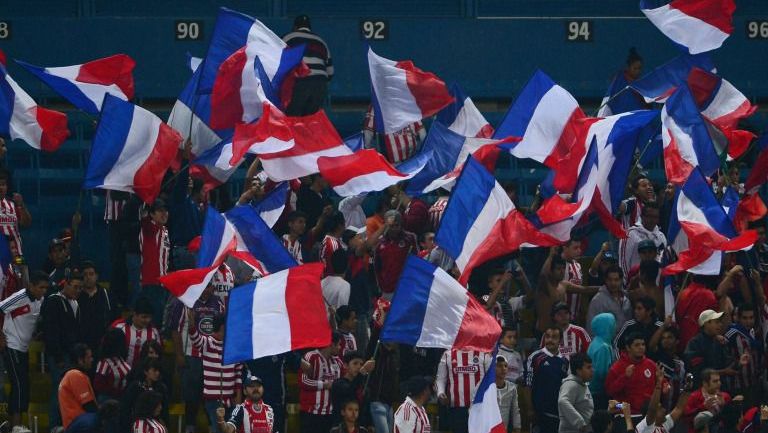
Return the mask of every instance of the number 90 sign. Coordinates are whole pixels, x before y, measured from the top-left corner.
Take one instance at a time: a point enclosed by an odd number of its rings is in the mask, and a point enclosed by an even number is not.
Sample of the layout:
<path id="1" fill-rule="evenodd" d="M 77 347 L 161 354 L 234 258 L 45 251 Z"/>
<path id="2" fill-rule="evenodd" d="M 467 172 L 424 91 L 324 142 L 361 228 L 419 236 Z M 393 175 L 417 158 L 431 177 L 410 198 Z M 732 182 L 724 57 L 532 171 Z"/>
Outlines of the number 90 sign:
<path id="1" fill-rule="evenodd" d="M 201 21 L 180 20 L 175 22 L 175 40 L 182 41 L 196 41 L 202 39 L 203 35 L 203 22 Z"/>

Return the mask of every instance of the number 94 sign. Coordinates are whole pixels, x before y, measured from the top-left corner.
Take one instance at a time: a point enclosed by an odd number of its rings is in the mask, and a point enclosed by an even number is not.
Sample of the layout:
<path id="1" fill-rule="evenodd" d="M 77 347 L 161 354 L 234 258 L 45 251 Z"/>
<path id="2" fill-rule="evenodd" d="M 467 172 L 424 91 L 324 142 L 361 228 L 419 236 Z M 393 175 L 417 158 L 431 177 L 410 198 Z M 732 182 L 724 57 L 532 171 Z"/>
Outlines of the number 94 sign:
<path id="1" fill-rule="evenodd" d="M 593 25 L 592 21 L 567 21 L 565 24 L 566 42 L 591 42 L 594 40 L 593 31 Z"/>

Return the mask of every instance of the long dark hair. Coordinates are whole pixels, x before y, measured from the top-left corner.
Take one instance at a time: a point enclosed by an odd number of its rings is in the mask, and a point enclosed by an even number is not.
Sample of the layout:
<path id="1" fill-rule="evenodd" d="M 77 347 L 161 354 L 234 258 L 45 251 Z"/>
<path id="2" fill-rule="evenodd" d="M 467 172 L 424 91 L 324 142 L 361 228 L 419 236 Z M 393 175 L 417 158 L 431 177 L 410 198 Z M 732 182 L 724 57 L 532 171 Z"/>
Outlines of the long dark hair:
<path id="1" fill-rule="evenodd" d="M 162 404 L 162 398 L 161 394 L 155 391 L 145 391 L 141 393 L 136 401 L 134 411 L 134 420 L 156 418 L 155 412 L 158 406 Z"/>
<path id="2" fill-rule="evenodd" d="M 127 359 L 127 348 L 125 344 L 125 333 L 121 330 L 116 328 L 112 328 L 105 334 L 101 342 L 100 353 L 102 359 L 117 357 L 124 359 Z"/>

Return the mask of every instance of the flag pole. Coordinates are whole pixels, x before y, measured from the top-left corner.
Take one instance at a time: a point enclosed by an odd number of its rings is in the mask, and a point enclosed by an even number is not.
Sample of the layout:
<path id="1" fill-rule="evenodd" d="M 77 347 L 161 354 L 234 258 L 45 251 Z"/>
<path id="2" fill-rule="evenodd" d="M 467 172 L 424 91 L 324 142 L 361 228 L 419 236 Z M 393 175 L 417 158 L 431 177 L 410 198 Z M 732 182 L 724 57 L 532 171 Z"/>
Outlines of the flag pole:
<path id="1" fill-rule="evenodd" d="M 650 145 L 654 140 L 657 133 L 659 133 L 662 127 L 661 124 L 648 141 L 638 156 L 635 162 L 629 172 L 631 174 L 638 166 L 644 155 L 648 149 Z"/>
<path id="2" fill-rule="evenodd" d="M 593 117 L 597 117 L 601 109 L 617 97 L 627 90 L 630 89 L 630 86 L 627 86 L 622 89 L 613 95 L 611 96 L 600 105 L 596 111 Z"/>
<path id="3" fill-rule="evenodd" d="M 378 339 L 373 353 L 371 358 L 375 361 L 380 347 L 381 341 L 382 340 Z M 364 386 L 362 391 L 362 395 L 365 396 L 367 391 L 368 386 L 371 374 L 370 375 L 370 371 L 366 376 L 366 378 Z"/>

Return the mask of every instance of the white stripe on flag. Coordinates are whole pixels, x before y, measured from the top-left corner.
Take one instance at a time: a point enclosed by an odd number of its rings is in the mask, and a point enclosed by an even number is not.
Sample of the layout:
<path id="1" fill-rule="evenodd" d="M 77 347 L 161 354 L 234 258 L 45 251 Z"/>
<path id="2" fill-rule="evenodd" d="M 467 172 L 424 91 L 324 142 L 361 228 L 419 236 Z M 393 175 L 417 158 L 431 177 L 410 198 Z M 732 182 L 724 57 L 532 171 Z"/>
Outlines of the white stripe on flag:
<path id="1" fill-rule="evenodd" d="M 116 162 L 104 179 L 103 188 L 107 189 L 120 187 L 124 189 L 126 185 L 130 186 L 134 185 L 134 177 L 140 167 L 146 163 L 156 144 L 161 122 L 155 115 L 138 106 L 134 106 L 131 124 L 123 149 Z"/>
<path id="2" fill-rule="evenodd" d="M 481 211 L 472 225 L 464 241 L 461 253 L 455 260 L 458 267 L 463 271 L 478 247 L 487 237 L 498 221 L 506 217 L 514 208 L 505 191 L 501 188 L 499 184 L 495 183 Z"/>
<path id="3" fill-rule="evenodd" d="M 522 140 L 513 148 L 511 153 L 516 157 L 533 159 L 542 163 L 552 152 L 559 140 L 565 127 L 574 111 L 578 108 L 578 104 L 570 93 L 556 84 L 546 92 L 537 105 L 527 127 Z"/>
<path id="4" fill-rule="evenodd" d="M 254 359 L 271 354 L 291 351 L 291 330 L 287 308 L 285 300 L 287 281 L 290 270 L 286 270 L 258 280 L 254 291 L 252 313 L 253 320 L 252 333 L 253 357 Z"/>
<path id="5" fill-rule="evenodd" d="M 468 292 L 449 275 L 437 269 L 434 273 L 421 333 L 415 346 L 422 347 L 444 348 L 448 346 L 452 346 L 461 326 L 468 301 Z"/>

